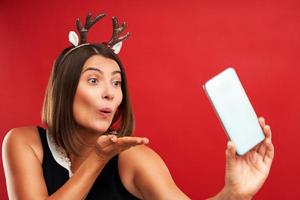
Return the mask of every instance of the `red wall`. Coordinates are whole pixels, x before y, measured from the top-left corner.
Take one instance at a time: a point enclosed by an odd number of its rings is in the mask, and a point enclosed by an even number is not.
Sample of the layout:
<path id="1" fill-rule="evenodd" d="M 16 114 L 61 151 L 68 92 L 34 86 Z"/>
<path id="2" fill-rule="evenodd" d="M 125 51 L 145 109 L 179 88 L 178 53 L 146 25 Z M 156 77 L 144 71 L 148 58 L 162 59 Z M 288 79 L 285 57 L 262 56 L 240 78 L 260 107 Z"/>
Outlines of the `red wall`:
<path id="1" fill-rule="evenodd" d="M 224 180 L 224 152 L 226 144 L 226 137 L 202 89 L 202 84 L 208 79 L 228 66 L 235 67 L 256 111 L 259 116 L 265 116 L 273 131 L 273 141 L 276 149 L 275 158 L 269 178 L 254 199 L 299 199 L 300 157 L 300 133 L 300 104 L 299 85 L 300 73 L 300 0 L 236 1 L 229 0 L 219 1 L 215 0 L 197 1 L 142 1 L 138 0 L 124 1 L 119 0 L 103 1 L 49 1 L 43 3 L 30 1 L 2 0 L 0 4 L 0 134 L 1 143 L 7 131 L 14 127 L 39 124 L 43 96 L 53 61 L 60 51 L 68 45 L 67 36 L 69 31 L 74 29 L 75 19 L 79 16 L 83 19 L 88 11 L 95 13 L 104 11 L 109 15 L 89 33 L 89 41 L 102 41 L 109 38 L 111 33 L 111 22 L 109 18 L 113 15 L 118 16 L 120 20 L 128 23 L 128 30 L 132 33 L 132 37 L 124 43 L 121 56 L 127 71 L 137 124 L 135 134 L 150 137 L 150 145 L 163 157 L 179 187 L 193 199 L 202 199 L 215 194 L 222 188 Z M 0 199 L 7 199 L 2 165 L 0 165 Z"/>

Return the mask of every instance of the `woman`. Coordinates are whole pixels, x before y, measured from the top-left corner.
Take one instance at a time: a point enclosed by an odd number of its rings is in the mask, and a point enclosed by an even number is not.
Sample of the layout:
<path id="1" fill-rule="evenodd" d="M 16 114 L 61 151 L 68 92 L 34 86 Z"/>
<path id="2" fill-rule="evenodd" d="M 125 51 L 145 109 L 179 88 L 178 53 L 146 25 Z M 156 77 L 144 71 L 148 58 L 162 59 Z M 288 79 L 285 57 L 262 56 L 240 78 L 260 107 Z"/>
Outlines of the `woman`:
<path id="1" fill-rule="evenodd" d="M 132 136 L 134 123 L 129 96 L 127 90 L 126 76 L 122 65 L 117 55 L 122 43 L 129 35 L 119 36 L 126 26 L 124 22 L 120 27 L 115 17 L 113 20 L 113 37 L 109 42 L 100 44 L 87 43 L 86 39 L 88 30 L 105 15 L 101 14 L 92 20 L 90 13 L 83 28 L 81 22 L 77 19 L 77 28 L 80 35 L 80 43 L 75 32 L 70 32 L 69 39 L 73 46 L 66 48 L 57 58 L 52 71 L 45 97 L 43 109 L 43 121 L 46 125 L 46 129 L 39 127 L 25 127 L 12 129 L 6 136 L 3 143 L 3 161 L 6 178 L 8 194 L 10 199 L 123 199 L 189 199 L 175 184 L 165 164 L 159 156 L 145 144 L 149 142 L 147 138 Z M 261 144 L 242 157 L 236 156 L 234 145 L 229 141 L 226 151 L 226 172 L 224 188 L 212 199 L 251 199 L 262 186 L 268 175 L 274 155 L 274 149 L 272 144 L 270 127 L 266 125 L 264 119 L 260 118 L 260 124 L 264 131 L 266 138 Z"/>

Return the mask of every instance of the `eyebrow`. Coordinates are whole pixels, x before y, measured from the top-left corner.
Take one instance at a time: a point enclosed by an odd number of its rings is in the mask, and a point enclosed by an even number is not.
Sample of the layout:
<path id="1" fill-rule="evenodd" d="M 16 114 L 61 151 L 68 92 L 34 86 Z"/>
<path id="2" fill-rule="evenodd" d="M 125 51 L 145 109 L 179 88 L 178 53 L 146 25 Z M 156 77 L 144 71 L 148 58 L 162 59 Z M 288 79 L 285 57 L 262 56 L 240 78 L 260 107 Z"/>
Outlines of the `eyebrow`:
<path id="1" fill-rule="evenodd" d="M 97 68 L 89 67 L 90 68 L 86 68 L 82 73 L 82 74 L 87 71 L 92 70 L 92 71 L 96 71 L 103 75 L 105 73 L 103 71 Z M 121 71 L 119 70 L 115 70 L 117 71 L 114 71 L 110 74 L 114 75 L 117 74 L 121 74 Z"/>

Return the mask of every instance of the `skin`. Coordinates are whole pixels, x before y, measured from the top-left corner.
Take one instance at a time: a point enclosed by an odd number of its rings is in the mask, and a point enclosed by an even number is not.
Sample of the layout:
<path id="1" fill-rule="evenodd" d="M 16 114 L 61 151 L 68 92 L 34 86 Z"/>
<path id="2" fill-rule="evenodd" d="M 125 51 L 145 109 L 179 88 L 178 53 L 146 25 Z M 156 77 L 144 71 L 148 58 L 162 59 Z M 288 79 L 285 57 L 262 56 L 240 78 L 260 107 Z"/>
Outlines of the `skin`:
<path id="1" fill-rule="evenodd" d="M 226 166 L 225 181 L 225 185 L 221 192 L 211 199 L 245 199 L 247 200 L 252 198 L 255 194 L 262 186 L 268 176 L 274 157 L 274 147 L 272 143 L 272 135 L 271 130 L 269 125 L 266 125 L 264 117 L 260 117 L 259 120 L 260 126 L 261 126 L 266 137 L 263 141 L 250 151 L 243 156 L 237 156 L 234 144 L 231 142 L 227 142 L 227 148 L 225 153 L 226 157 Z M 231 195 L 231 198 L 226 197 Z"/>
<path id="2" fill-rule="evenodd" d="M 77 132 L 87 141 L 95 142 L 97 138 L 107 130 L 111 123 L 114 115 L 121 102 L 123 97 L 121 87 L 121 77 L 119 65 L 114 60 L 105 58 L 98 55 L 97 56 L 93 56 L 85 62 L 78 85 L 74 99 L 73 110 L 75 121 L 77 122 L 78 126 Z M 98 113 L 101 108 L 111 108 L 113 111 L 112 115 L 105 117 Z"/>
<path id="3" fill-rule="evenodd" d="M 84 199 L 89 190 L 107 162 L 114 156 L 119 154 L 118 166 L 121 180 L 125 188 L 136 197 L 143 199 L 176 199 L 180 200 L 189 199 L 175 184 L 167 167 L 159 155 L 145 145 L 150 141 L 143 137 L 124 137 L 118 138 L 113 135 L 102 135 L 110 126 L 114 114 L 122 100 L 122 92 L 118 81 L 122 81 L 119 73 L 120 69 L 117 63 L 113 60 L 97 55 L 89 58 L 84 65 L 74 100 L 73 111 L 78 126 L 76 131 L 92 146 L 79 148 L 80 156 L 70 154 L 73 176 L 59 189 L 52 195 L 48 196 L 42 170 L 43 148 L 36 127 L 25 127 L 12 129 L 6 136 L 3 142 L 3 161 L 7 184 L 9 199 L 28 199 L 32 200 L 49 199 Z M 268 175 L 274 155 L 274 148 L 271 141 L 271 131 L 269 126 L 265 124 L 265 120 L 260 118 L 260 124 L 264 131 L 266 138 L 261 144 L 242 157 L 236 156 L 234 145 L 229 142 L 226 151 L 226 167 L 225 186 L 216 196 L 209 199 L 250 199 L 262 186 Z M 109 107 L 113 110 L 113 114 L 105 117 L 99 114 L 99 110 L 103 107 Z"/>

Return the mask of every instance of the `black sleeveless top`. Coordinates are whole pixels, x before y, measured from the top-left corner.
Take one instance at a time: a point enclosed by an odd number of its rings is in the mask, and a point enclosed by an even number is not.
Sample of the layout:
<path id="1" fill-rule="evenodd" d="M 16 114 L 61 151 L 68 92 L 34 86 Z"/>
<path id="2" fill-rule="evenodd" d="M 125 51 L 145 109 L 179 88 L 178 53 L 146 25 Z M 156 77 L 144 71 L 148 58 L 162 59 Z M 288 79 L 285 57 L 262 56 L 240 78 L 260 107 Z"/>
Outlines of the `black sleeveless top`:
<path id="1" fill-rule="evenodd" d="M 125 189 L 122 183 L 119 175 L 118 166 L 118 155 L 112 158 L 106 165 L 101 172 L 94 183 L 85 200 L 139 200 Z M 69 173 L 67 169 L 66 169 L 56 162 L 51 152 L 47 142 L 46 132 L 45 128 L 37 127 L 38 129 L 42 144 L 44 153 L 43 157 L 43 161 L 42 165 L 44 177 L 48 191 L 49 196 L 50 195 L 57 191 L 69 178 Z"/>

